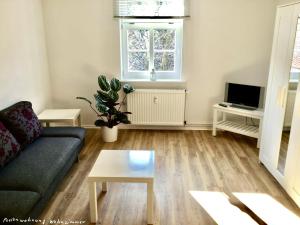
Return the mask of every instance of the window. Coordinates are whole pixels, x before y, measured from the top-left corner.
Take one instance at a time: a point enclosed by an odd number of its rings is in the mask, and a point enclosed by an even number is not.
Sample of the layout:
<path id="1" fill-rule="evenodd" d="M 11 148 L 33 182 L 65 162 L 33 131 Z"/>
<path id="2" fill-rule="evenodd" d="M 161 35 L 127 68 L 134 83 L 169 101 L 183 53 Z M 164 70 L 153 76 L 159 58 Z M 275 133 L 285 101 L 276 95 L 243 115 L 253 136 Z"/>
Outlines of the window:
<path id="1" fill-rule="evenodd" d="M 121 49 L 122 75 L 122 79 L 127 80 L 181 80 L 181 66 L 182 44 L 182 21 L 177 20 L 170 22 L 153 22 L 121 21 Z"/>

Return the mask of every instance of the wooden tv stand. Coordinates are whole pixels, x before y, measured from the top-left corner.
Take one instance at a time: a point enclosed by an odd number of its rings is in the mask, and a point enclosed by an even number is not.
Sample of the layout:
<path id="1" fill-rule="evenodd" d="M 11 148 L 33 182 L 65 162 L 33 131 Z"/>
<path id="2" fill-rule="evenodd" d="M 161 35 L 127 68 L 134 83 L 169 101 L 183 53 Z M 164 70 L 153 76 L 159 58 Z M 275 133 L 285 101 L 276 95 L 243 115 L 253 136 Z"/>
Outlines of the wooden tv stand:
<path id="1" fill-rule="evenodd" d="M 257 144 L 258 149 L 260 145 L 260 139 L 262 126 L 263 114 L 263 109 L 250 110 L 231 107 L 229 103 L 223 103 L 227 105 L 228 106 L 226 107 L 220 106 L 219 104 L 215 104 L 213 107 L 213 128 L 212 135 L 215 136 L 217 135 L 217 129 L 225 130 L 228 131 L 244 135 L 258 139 Z M 238 115 L 247 118 L 259 119 L 259 126 L 249 125 L 244 122 L 236 121 L 232 121 L 227 119 L 227 114 Z M 219 114 L 222 114 L 221 120 L 220 118 Z"/>

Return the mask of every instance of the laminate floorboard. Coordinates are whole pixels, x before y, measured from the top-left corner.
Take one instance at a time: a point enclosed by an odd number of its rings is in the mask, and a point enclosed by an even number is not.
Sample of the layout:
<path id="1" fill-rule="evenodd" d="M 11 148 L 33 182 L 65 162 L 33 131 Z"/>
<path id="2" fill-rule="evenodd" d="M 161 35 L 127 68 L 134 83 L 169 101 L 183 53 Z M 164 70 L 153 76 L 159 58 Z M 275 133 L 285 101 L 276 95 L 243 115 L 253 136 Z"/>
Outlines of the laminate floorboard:
<path id="1" fill-rule="evenodd" d="M 45 220 L 49 224 L 49 219 L 55 220 L 68 221 L 82 220 L 89 224 L 89 206 L 87 176 L 93 165 L 101 149 L 128 150 L 155 150 L 156 157 L 154 219 L 155 225 L 205 225 L 216 224 L 215 219 L 191 196 L 190 191 L 210 192 L 223 193 L 229 196 L 231 204 L 237 206 L 242 212 L 246 212 L 258 224 L 267 224 L 234 197 L 232 193 L 263 193 L 271 196 L 299 217 L 300 211 L 277 182 L 258 161 L 258 152 L 255 139 L 227 132 L 219 132 L 217 137 L 212 137 L 211 131 L 168 131 L 146 130 L 120 130 L 118 142 L 112 143 L 104 143 L 101 139 L 101 131 L 97 129 L 87 129 L 86 144 L 80 155 L 80 161 L 74 165 L 52 198 L 40 218 Z M 138 184 L 108 183 L 108 193 L 99 195 L 98 202 L 98 212 L 102 225 L 139 225 L 146 224 L 146 185 Z M 215 205 L 219 202 L 210 202 Z"/>

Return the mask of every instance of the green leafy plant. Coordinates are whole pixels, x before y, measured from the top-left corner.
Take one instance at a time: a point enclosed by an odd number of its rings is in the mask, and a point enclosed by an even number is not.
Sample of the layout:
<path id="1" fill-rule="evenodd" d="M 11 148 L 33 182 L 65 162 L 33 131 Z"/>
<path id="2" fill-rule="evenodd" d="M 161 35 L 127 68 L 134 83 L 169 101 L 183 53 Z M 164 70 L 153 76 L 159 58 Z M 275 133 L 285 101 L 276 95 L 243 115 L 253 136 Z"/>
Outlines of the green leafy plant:
<path id="1" fill-rule="evenodd" d="M 76 98 L 84 101 L 88 103 L 90 107 L 96 114 L 98 118 L 95 122 L 95 126 L 105 126 L 111 128 L 121 123 L 130 124 L 130 122 L 127 115 L 132 113 L 121 111 L 121 106 L 124 104 L 128 94 L 134 92 L 134 88 L 128 84 L 124 84 L 122 88 L 121 82 L 117 79 L 113 77 L 110 81 L 103 75 L 98 76 L 98 84 L 100 88 L 94 96 L 96 103 L 94 108 L 93 103 L 88 99 L 84 97 L 78 97 Z M 118 102 L 119 98 L 118 92 L 122 89 L 125 95 L 121 102 Z"/>

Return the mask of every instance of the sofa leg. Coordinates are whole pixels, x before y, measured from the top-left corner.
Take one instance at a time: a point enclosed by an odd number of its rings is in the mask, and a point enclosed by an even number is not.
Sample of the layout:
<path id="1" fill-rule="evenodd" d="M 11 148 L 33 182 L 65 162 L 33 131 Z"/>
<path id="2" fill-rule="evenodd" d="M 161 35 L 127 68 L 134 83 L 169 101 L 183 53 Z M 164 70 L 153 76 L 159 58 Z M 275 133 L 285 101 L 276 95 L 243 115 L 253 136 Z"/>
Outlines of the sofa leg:
<path id="1" fill-rule="evenodd" d="M 79 155 L 77 155 L 76 162 L 77 163 L 81 162 L 80 161 Z"/>

